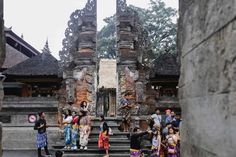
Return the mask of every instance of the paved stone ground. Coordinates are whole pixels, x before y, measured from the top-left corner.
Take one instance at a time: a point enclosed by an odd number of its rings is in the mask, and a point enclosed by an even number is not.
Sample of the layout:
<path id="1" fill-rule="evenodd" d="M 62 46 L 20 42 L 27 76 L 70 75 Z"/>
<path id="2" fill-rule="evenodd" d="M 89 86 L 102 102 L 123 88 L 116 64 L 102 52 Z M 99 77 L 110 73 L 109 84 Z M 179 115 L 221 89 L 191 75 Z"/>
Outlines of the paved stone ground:
<path id="1" fill-rule="evenodd" d="M 37 152 L 36 148 L 35 150 L 29 149 L 30 150 L 25 150 L 21 149 L 23 150 L 11 150 L 3 151 L 3 157 L 37 157 Z M 54 157 L 55 152 L 54 150 L 50 150 L 50 154 L 51 152 L 53 157 Z M 44 154 L 44 151 L 42 151 L 42 154 Z"/>

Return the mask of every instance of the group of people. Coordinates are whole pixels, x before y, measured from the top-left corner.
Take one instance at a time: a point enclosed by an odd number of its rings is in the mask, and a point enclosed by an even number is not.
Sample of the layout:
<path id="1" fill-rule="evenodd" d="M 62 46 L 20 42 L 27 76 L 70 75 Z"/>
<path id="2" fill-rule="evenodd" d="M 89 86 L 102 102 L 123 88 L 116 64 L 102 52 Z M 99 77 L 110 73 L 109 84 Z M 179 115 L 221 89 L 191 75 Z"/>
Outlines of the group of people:
<path id="1" fill-rule="evenodd" d="M 151 116 L 151 120 L 150 127 L 157 132 L 159 141 L 157 142 L 156 141 L 155 135 L 153 139 L 152 140 L 152 153 L 153 153 L 152 157 L 157 157 L 158 154 L 161 157 L 180 157 L 180 131 L 179 131 L 181 123 L 181 119 L 180 115 L 176 115 L 174 111 L 172 111 L 169 109 L 166 110 L 166 116 L 162 116 L 159 109 L 156 109 L 154 114 L 152 115 Z M 157 148 L 157 143 L 158 143 L 158 147 Z"/>
<path id="2" fill-rule="evenodd" d="M 64 149 L 70 149 L 74 150 L 78 149 L 77 143 L 78 137 L 79 139 L 80 150 L 87 150 L 88 138 L 90 133 L 91 127 L 91 119 L 88 115 L 88 105 L 86 101 L 82 101 L 80 105 L 80 109 L 78 113 L 74 112 L 76 111 L 66 110 L 63 114 L 63 119 L 62 123 L 64 127 L 64 135 L 65 145 Z"/>
<path id="3" fill-rule="evenodd" d="M 87 150 L 88 140 L 91 130 L 91 118 L 88 114 L 88 106 L 87 102 L 83 101 L 80 105 L 80 112 L 77 114 L 76 112 L 72 112 L 69 110 L 64 114 L 63 121 L 64 129 L 65 149 L 70 149 L 74 150 L 78 149 L 77 144 L 77 139 L 79 139 L 80 150 Z M 101 122 L 100 126 L 100 130 L 98 140 L 98 148 L 101 150 L 105 150 L 105 156 L 103 157 L 108 157 L 109 155 L 108 151 L 109 149 L 109 135 L 111 134 L 111 130 L 107 123 L 103 115 L 101 115 L 100 118 L 100 122 Z"/>
<path id="4" fill-rule="evenodd" d="M 151 136 L 151 146 L 150 157 L 180 157 L 180 142 L 179 129 L 181 124 L 181 120 L 180 115 L 176 115 L 174 111 L 172 111 L 169 109 L 166 110 L 166 115 L 164 116 L 160 114 L 160 110 L 156 109 L 154 115 L 153 113 L 150 117 L 150 129 L 147 131 L 142 132 L 138 127 L 137 127 L 133 129 L 133 133 L 131 136 L 131 142 L 130 157 L 142 157 L 141 142 L 140 140 L 143 135 L 147 135 Z"/>
<path id="5" fill-rule="evenodd" d="M 133 128 L 132 133 L 130 139 L 130 157 L 142 157 L 143 155 L 141 147 L 141 136 L 148 135 L 151 140 L 151 144 L 150 157 L 180 157 L 180 141 L 179 130 L 181 123 L 181 119 L 180 115 L 176 115 L 175 112 L 168 109 L 165 111 L 167 115 L 161 115 L 160 110 L 156 109 L 154 114 L 150 115 L 149 127 L 148 131 L 141 131 L 141 129 L 137 127 Z M 77 113 L 70 110 L 66 110 L 63 117 L 64 133 L 65 145 L 64 149 L 78 149 L 77 144 L 78 138 L 81 151 L 82 150 L 87 150 L 88 140 L 91 130 L 91 119 L 88 115 L 88 105 L 86 101 L 83 101 L 80 105 L 80 111 Z M 42 157 L 41 152 L 41 148 L 44 148 L 46 155 L 50 155 L 48 148 L 46 129 L 48 127 L 46 123 L 45 116 L 45 112 L 39 112 L 39 120 L 35 124 L 34 129 L 38 131 L 37 138 L 38 157 Z M 111 130 L 104 118 L 104 116 L 100 116 L 100 130 L 98 140 L 98 148 L 101 150 L 105 150 L 105 157 L 109 157 L 109 137 L 111 134 Z M 123 131 L 128 132 L 130 131 L 130 120 L 131 118 L 130 111 L 132 107 L 128 101 L 129 95 L 126 95 L 126 99 L 122 100 L 121 109 L 125 110 L 123 120 L 124 127 Z M 56 153 L 59 155 L 62 153 L 58 152 Z"/>

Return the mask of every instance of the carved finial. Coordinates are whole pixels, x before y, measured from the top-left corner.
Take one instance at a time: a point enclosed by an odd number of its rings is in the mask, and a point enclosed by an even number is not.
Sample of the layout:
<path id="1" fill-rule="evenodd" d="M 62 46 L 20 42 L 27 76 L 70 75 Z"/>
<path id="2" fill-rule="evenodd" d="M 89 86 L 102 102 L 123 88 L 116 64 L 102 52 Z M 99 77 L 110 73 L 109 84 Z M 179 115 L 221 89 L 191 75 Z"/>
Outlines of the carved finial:
<path id="1" fill-rule="evenodd" d="M 117 11 L 118 15 L 120 13 L 126 12 L 127 8 L 126 0 L 117 0 Z"/>
<path id="2" fill-rule="evenodd" d="M 49 48 L 48 40 L 47 38 L 44 48 L 42 50 L 43 53 L 51 53 L 50 49 Z"/>

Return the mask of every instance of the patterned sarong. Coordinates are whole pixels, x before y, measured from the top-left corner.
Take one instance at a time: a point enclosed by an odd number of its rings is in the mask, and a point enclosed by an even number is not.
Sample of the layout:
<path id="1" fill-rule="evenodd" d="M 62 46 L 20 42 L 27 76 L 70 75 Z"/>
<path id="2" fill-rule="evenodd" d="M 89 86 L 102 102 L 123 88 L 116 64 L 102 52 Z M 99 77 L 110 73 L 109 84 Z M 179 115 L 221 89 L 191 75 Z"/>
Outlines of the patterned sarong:
<path id="1" fill-rule="evenodd" d="M 151 151 L 151 156 L 149 157 L 159 157 L 159 152 L 158 148 L 152 148 Z"/>
<path id="2" fill-rule="evenodd" d="M 98 145 L 99 149 L 105 149 L 105 150 L 109 149 L 109 145 L 110 147 L 109 142 L 109 136 L 105 134 L 107 134 L 106 131 L 105 132 L 101 132 L 99 135 Z"/>
<path id="3" fill-rule="evenodd" d="M 64 126 L 64 134 L 65 144 L 68 145 L 71 143 L 71 126 L 72 125 L 68 124 Z"/>
<path id="4" fill-rule="evenodd" d="M 88 142 L 89 132 L 88 134 L 89 130 L 89 126 L 87 125 L 80 125 L 80 145 L 83 146 L 87 146 Z"/>
<path id="5" fill-rule="evenodd" d="M 169 145 L 168 148 L 168 157 L 177 157 L 177 155 L 176 146 Z M 169 153 L 169 150 L 171 150 L 175 152 L 176 153 Z"/>
<path id="6" fill-rule="evenodd" d="M 139 150 L 130 149 L 130 157 L 142 157 L 142 152 Z"/>
<path id="7" fill-rule="evenodd" d="M 73 125 L 72 132 L 72 147 L 77 146 L 78 132 L 78 125 Z"/>
<path id="8" fill-rule="evenodd" d="M 42 134 L 38 133 L 37 136 L 36 142 L 37 140 L 36 144 L 37 142 L 37 148 L 42 148 L 46 146 L 47 146 L 47 134 L 45 133 L 40 133 Z"/>

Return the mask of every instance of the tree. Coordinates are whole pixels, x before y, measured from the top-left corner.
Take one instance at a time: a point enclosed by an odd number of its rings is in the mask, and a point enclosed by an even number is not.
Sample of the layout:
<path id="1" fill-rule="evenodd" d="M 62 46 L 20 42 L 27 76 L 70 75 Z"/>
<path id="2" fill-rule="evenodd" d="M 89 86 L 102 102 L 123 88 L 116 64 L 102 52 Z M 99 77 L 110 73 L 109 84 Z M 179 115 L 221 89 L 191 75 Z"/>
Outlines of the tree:
<path id="1" fill-rule="evenodd" d="M 129 6 L 138 12 L 140 20 L 144 28 L 147 30 L 149 38 L 151 44 L 150 45 L 153 52 L 156 57 L 160 54 L 168 52 L 171 53 L 176 53 L 177 49 L 176 46 L 177 28 L 177 24 L 173 22 L 173 19 L 177 17 L 177 12 L 174 8 L 166 7 L 164 2 L 161 0 L 150 0 L 150 5 L 148 9 L 144 9 L 133 6 Z"/>
<path id="2" fill-rule="evenodd" d="M 97 50 L 100 56 L 98 57 L 103 58 L 108 58 L 112 59 L 116 58 L 116 27 L 115 22 L 116 24 L 116 19 L 115 15 L 110 17 L 109 17 L 103 20 L 107 23 L 107 25 L 103 27 L 101 31 L 98 32 L 97 39 L 98 37 L 97 44 Z"/>
<path id="3" fill-rule="evenodd" d="M 149 49 L 153 51 L 148 51 L 147 57 L 153 59 L 157 58 L 160 54 L 167 53 L 177 53 L 176 43 L 177 29 L 177 24 L 172 21 L 177 16 L 177 12 L 175 9 L 165 6 L 165 3 L 161 0 L 150 0 L 150 5 L 148 9 L 139 8 L 131 5 L 130 7 L 137 12 L 140 19 L 140 22 L 145 30 L 147 31 L 148 35 L 148 39 L 150 42 L 148 50 Z M 104 20 L 107 24 L 98 34 L 98 43 L 97 41 L 98 49 L 99 54 L 100 52 L 100 57 L 105 58 L 116 58 L 116 24 L 115 26 L 116 21 L 115 14 L 114 16 L 107 18 Z"/>

